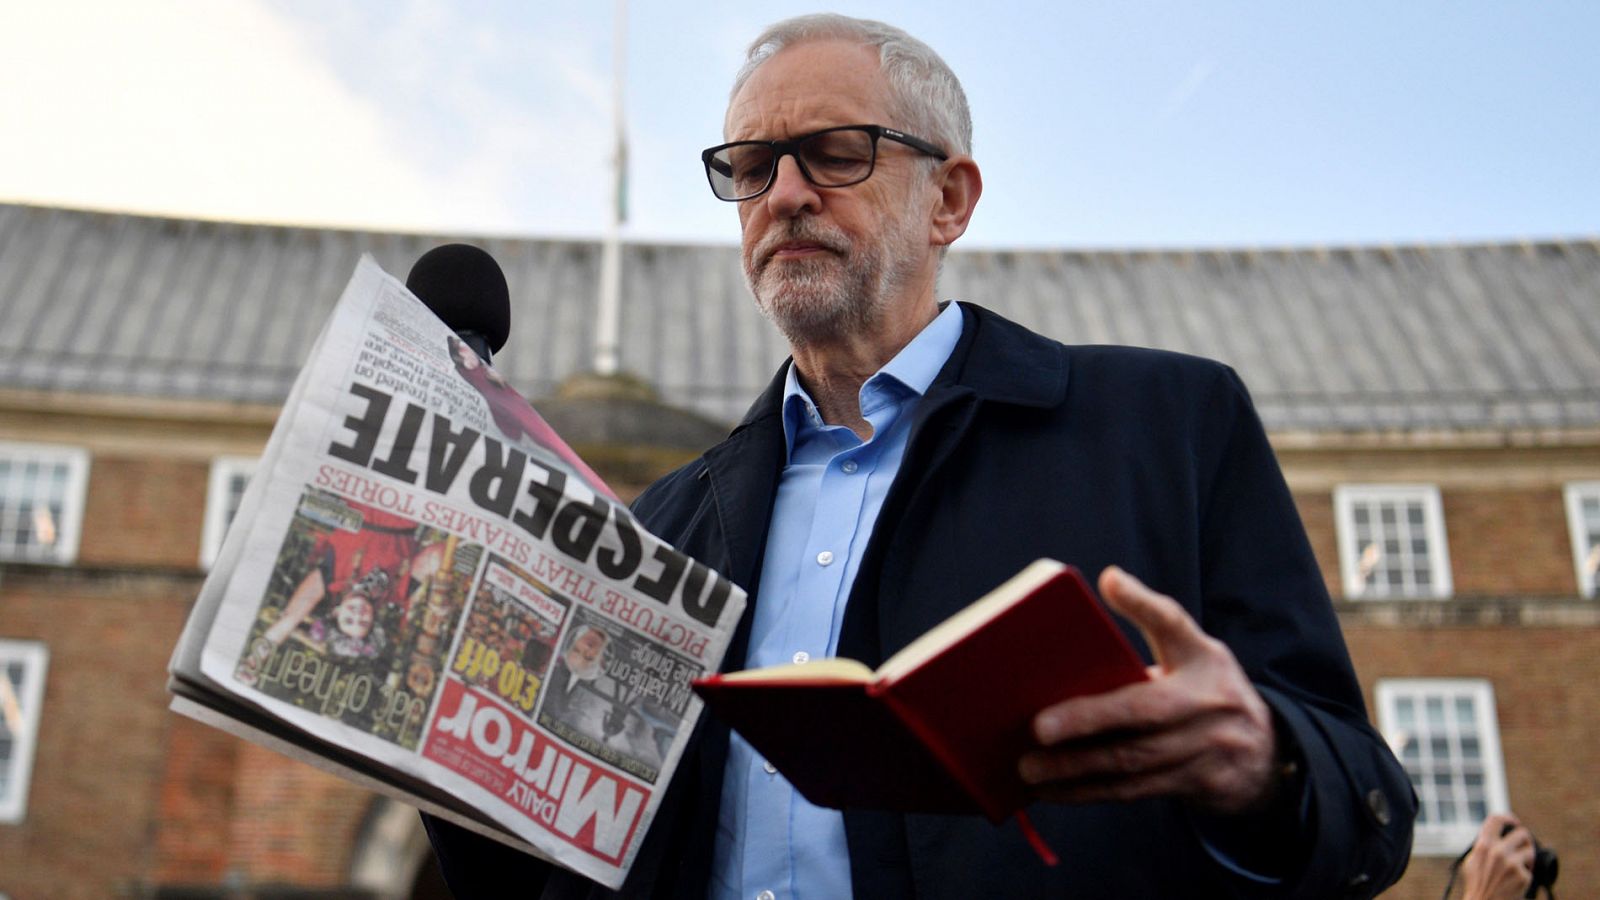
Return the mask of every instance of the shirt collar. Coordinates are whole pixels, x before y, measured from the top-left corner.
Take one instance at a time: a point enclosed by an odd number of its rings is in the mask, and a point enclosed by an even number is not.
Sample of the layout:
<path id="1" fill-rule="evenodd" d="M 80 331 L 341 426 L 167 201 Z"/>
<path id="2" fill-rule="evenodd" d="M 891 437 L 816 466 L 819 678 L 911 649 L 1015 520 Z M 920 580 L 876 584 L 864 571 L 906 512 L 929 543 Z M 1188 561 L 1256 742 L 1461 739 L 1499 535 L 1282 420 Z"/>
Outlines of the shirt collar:
<path id="1" fill-rule="evenodd" d="M 919 397 L 925 393 L 958 344 L 963 330 L 963 316 L 956 301 L 944 303 L 942 311 L 887 363 L 868 379 L 861 389 L 861 398 L 864 408 L 870 404 L 870 396 L 885 391 L 888 379 Z M 786 375 L 782 407 L 786 445 L 792 452 L 796 432 L 803 427 L 822 427 L 814 403 L 799 382 L 797 370 L 791 361 Z"/>

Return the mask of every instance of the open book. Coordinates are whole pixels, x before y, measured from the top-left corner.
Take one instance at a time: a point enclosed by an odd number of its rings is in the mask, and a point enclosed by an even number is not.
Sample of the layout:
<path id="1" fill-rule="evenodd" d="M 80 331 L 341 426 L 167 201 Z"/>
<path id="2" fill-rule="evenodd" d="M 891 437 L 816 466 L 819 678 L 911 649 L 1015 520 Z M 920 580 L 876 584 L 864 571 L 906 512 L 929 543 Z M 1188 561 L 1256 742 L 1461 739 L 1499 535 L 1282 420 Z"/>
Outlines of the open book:
<path id="1" fill-rule="evenodd" d="M 174 709 L 617 887 L 624 879 L 701 711 L 691 678 L 716 670 L 746 601 L 740 588 L 649 534 L 514 391 L 397 281 L 364 256 L 297 379 L 168 667 Z"/>
<path id="2" fill-rule="evenodd" d="M 1074 567 L 1043 558 L 896 653 L 875 671 L 851 659 L 828 659 L 706 677 L 693 683 L 714 714 L 736 729 L 810 801 L 824 807 L 940 813 L 981 813 L 998 823 L 1028 803 L 1028 790 L 1017 771 L 1019 756 L 1037 744 L 1031 736 L 1031 718 L 1045 707 L 1071 697 L 1102 692 L 1147 678 L 1145 666 Z"/>

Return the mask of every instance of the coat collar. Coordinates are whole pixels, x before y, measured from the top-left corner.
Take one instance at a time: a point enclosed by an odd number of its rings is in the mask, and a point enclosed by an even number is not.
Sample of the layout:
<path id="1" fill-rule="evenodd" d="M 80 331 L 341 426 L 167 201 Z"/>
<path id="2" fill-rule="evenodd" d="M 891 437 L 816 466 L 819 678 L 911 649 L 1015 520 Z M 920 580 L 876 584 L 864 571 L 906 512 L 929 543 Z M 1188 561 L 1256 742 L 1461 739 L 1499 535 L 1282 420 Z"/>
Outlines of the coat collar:
<path id="1" fill-rule="evenodd" d="M 980 401 L 1046 408 L 1058 405 L 1065 397 L 1068 377 L 1067 348 L 980 306 L 964 302 L 960 305 L 965 314 L 962 338 L 930 391 L 943 387 L 970 389 Z"/>
<path id="2" fill-rule="evenodd" d="M 982 402 L 1047 408 L 1064 401 L 1068 379 L 1067 348 L 981 307 L 963 301 L 964 322 L 961 339 L 929 389 L 916 414 L 919 421 L 947 404 L 969 397 Z M 785 455 L 781 413 L 787 370 L 792 361 L 786 361 L 729 437 L 704 454 L 705 468 L 700 475 L 708 480 L 728 552 L 730 578 L 749 589 L 757 583 L 768 524 Z"/>
<path id="3" fill-rule="evenodd" d="M 962 335 L 950 357 L 930 387 L 930 392 L 942 389 L 969 389 L 982 401 L 1049 408 L 1063 401 L 1068 381 L 1067 348 L 981 306 L 964 301 L 959 305 L 964 314 Z M 790 360 L 786 360 L 725 443 L 731 443 L 746 429 L 781 425 L 781 407 Z"/>

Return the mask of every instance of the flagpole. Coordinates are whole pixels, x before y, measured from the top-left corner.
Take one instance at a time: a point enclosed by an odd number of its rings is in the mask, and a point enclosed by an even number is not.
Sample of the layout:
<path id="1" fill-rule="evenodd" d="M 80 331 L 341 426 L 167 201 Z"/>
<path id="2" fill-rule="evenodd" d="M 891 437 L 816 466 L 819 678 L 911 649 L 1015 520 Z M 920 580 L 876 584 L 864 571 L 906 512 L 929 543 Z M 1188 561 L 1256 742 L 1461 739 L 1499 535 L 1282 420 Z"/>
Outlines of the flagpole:
<path id="1" fill-rule="evenodd" d="M 614 0 L 613 72 L 613 110 L 614 140 L 611 217 L 608 230 L 603 240 L 593 365 L 598 374 L 608 376 L 617 374 L 619 365 L 621 246 L 621 227 L 626 218 L 627 188 L 627 151 L 624 121 L 624 98 L 627 0 Z"/>

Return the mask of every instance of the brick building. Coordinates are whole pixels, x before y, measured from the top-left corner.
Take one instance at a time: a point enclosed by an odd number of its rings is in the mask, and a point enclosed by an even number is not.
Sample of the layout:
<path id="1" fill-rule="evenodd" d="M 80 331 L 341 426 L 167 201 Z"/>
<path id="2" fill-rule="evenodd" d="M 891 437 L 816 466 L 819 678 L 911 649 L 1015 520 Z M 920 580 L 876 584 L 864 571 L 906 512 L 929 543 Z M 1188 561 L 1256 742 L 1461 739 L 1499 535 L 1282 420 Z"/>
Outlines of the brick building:
<path id="1" fill-rule="evenodd" d="M 1066 341 L 1161 345 L 1230 362 L 1252 387 L 1334 595 L 1374 719 L 1408 764 L 1425 805 L 1412 867 L 1392 898 L 1434 897 L 1484 812 L 1510 805 L 1563 857 L 1562 892 L 1571 897 L 1600 892 L 1600 800 L 1588 789 L 1600 712 L 1600 611 L 1595 602 L 1600 540 L 1600 245 L 1573 241 L 1530 244 L 1264 251 L 952 253 L 941 286 Z M 0 894 L 16 897 L 440 897 L 413 812 L 166 711 L 164 666 L 242 482 L 311 339 L 362 251 L 399 274 L 426 248 L 450 238 L 225 224 L 0 205 L 0 562 Z M 733 421 L 785 354 L 781 341 L 752 309 L 732 247 L 632 245 L 625 250 L 621 363 L 666 403 L 609 415 L 595 401 L 555 397 L 540 406 L 625 493 L 712 439 L 699 420 Z M 549 397 L 586 367 L 599 248 L 581 241 L 485 239 L 513 287 L 514 333 L 498 364 L 528 395 Z"/>

